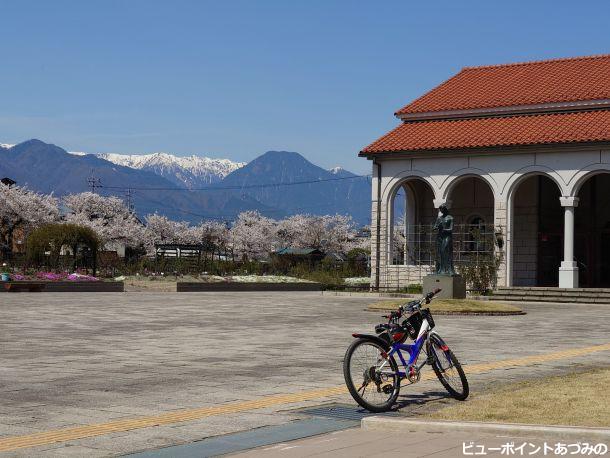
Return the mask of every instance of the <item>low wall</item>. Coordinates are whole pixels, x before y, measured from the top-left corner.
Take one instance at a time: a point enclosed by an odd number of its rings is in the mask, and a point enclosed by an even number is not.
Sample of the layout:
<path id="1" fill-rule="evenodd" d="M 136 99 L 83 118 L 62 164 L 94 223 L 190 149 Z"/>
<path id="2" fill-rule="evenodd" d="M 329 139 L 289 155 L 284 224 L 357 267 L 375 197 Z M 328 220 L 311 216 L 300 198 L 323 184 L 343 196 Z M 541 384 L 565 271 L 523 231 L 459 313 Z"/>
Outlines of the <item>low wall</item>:
<path id="1" fill-rule="evenodd" d="M 322 285 L 317 283 L 308 283 L 304 282 L 300 283 L 275 283 L 253 282 L 249 283 L 243 282 L 216 282 L 212 283 L 194 282 L 177 282 L 177 292 L 224 292 L 269 291 L 322 291 Z"/>
<path id="2" fill-rule="evenodd" d="M 44 292 L 124 292 L 124 282 L 65 282 L 48 282 L 32 281 L 32 283 L 42 283 L 45 285 Z M 0 282 L 0 292 L 6 292 L 4 284 L 8 282 Z M 23 283 L 29 283 L 24 281 Z"/>

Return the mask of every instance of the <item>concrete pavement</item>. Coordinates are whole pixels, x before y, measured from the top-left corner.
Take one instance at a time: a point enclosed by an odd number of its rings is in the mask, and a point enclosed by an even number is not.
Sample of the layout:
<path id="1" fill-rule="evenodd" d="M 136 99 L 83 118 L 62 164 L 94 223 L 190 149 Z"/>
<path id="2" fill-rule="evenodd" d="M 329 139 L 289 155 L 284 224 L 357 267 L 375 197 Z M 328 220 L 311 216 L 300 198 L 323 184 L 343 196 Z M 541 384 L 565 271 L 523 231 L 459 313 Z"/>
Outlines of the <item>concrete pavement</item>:
<path id="1" fill-rule="evenodd" d="M 353 403 L 347 395 L 331 388 L 342 386 L 341 359 L 354 331 L 369 331 L 381 320 L 378 313 L 365 311 L 366 298 L 323 296 L 317 293 L 206 293 L 42 294 L 2 295 L 0 329 L 2 360 L 0 367 L 0 441 L 13 436 L 27 437 L 67 428 L 95 427 L 150 418 L 150 423 L 134 429 L 100 430 L 97 436 L 71 435 L 69 440 L 15 449 L 6 448 L 8 456 L 107 456 L 187 443 L 207 437 L 269 425 L 280 425 L 303 417 L 292 409 L 334 401 Z M 437 328 L 467 367 L 507 359 L 544 354 L 607 343 L 610 329 L 610 306 L 536 304 L 525 306 L 528 315 L 512 317 L 437 317 Z M 492 368 L 469 376 L 473 391 L 514 380 L 607 363 L 608 352 L 592 352 L 570 357 L 533 361 L 529 364 Z M 430 380 L 404 391 L 402 412 L 412 414 L 426 407 L 431 399 L 447 403 L 439 383 Z M 173 414 L 175 421 L 154 426 L 160 416 Z M 260 400 L 280 395 L 280 402 L 268 403 Z M 202 409 L 218 409 L 214 415 L 201 415 Z M 199 411 L 199 416 L 184 417 L 184 411 Z M 225 407 L 229 404 L 247 406 L 240 410 Z"/>
<path id="2" fill-rule="evenodd" d="M 567 452 L 573 452 L 585 442 L 596 445 L 604 443 L 607 447 L 608 442 L 596 437 L 583 436 L 578 439 L 564 439 L 542 434 L 506 434 L 502 435 L 478 432 L 467 433 L 436 430 L 432 427 L 429 431 L 405 432 L 361 430 L 359 427 L 344 430 L 300 440 L 276 444 L 230 455 L 236 458 L 291 458 L 314 457 L 319 458 L 330 457 L 363 458 L 395 456 L 410 458 L 432 457 L 437 458 L 453 458 L 471 456 L 563 456 L 554 452 L 559 444 L 565 447 L 569 444 L 574 445 Z M 544 453 L 545 445 L 553 450 Z M 601 456 L 592 454 L 588 456 Z"/>

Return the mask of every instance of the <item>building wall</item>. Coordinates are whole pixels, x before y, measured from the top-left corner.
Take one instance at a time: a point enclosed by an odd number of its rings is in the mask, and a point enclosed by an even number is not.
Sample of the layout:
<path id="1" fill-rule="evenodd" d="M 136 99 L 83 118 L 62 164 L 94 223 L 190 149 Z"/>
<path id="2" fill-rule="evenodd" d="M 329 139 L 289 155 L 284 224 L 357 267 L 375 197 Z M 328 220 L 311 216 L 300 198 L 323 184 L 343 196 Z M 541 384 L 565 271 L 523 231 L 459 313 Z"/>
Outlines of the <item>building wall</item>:
<path id="1" fill-rule="evenodd" d="M 377 177 L 377 167 L 373 165 L 372 208 L 372 286 L 376 285 L 377 274 L 376 269 L 379 264 L 379 279 L 386 278 L 385 284 L 389 287 L 410 280 L 411 266 L 390 266 L 387 255 L 388 217 L 388 203 L 394 190 L 403 182 L 416 178 L 424 180 L 429 184 L 434 196 L 434 208 L 444 201 L 455 199 L 456 216 L 463 218 L 470 209 L 464 201 L 469 195 L 478 198 L 480 193 L 469 193 L 466 185 L 461 185 L 462 191 L 453 193 L 460 190 L 460 183 L 465 177 L 476 176 L 486 181 L 491 189 L 493 200 L 492 212 L 486 203 L 483 212 L 502 230 L 504 245 L 500 252 L 503 262 L 498 273 L 498 285 L 518 283 L 530 284 L 537 266 L 531 252 L 535 249 L 535 239 L 532 235 L 533 217 L 528 199 L 532 199 L 532 194 L 521 190 L 523 200 L 513 208 L 517 190 L 528 176 L 539 174 L 547 176 L 555 182 L 561 196 L 576 196 L 580 187 L 590 175 L 600 171 L 610 171 L 610 147 L 561 146 L 533 149 L 480 151 L 475 154 L 466 152 L 449 154 L 443 153 L 436 154 L 427 152 L 419 155 L 406 155 L 394 154 L 376 159 L 381 165 L 381 175 Z M 376 257 L 377 230 L 376 225 L 378 183 L 381 189 L 381 203 L 380 258 Z M 520 240 L 523 236 L 527 240 L 520 250 L 512 244 L 515 236 Z M 395 276 L 394 270 L 405 271 Z M 521 219 L 526 216 L 526 223 Z M 477 201 L 475 207 L 481 204 Z"/>

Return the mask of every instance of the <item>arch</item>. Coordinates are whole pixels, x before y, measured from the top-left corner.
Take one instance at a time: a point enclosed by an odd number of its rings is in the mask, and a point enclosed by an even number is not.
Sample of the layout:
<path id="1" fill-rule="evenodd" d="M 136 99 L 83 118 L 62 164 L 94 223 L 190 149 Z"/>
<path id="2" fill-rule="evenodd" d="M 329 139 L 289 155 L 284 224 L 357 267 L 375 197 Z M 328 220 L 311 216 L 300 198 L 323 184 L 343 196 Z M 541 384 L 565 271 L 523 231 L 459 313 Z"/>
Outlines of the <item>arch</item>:
<path id="1" fill-rule="evenodd" d="M 445 179 L 441 186 L 441 195 L 443 199 L 448 199 L 449 196 L 454 187 L 460 182 L 468 178 L 478 178 L 486 182 L 492 191 L 492 192 L 496 201 L 499 194 L 498 185 L 494 178 L 483 170 L 475 168 L 463 168 L 455 171 Z"/>
<path id="2" fill-rule="evenodd" d="M 517 252 L 520 250 L 525 251 L 514 244 L 516 240 L 525 237 L 530 241 L 538 237 L 538 229 L 527 229 L 528 233 L 524 235 L 524 230 L 520 223 L 516 223 L 516 202 L 515 197 L 521 185 L 530 178 L 538 176 L 544 177 L 554 184 L 557 195 L 556 206 L 560 209 L 559 197 L 566 194 L 566 183 L 556 171 L 545 166 L 535 165 L 522 168 L 514 172 L 505 184 L 502 193 L 506 200 L 506 282 L 507 286 L 513 286 L 517 280 L 517 275 L 523 275 L 518 272 L 516 266 L 536 263 L 535 272 L 535 278 L 519 279 L 518 286 L 538 286 L 539 274 L 538 258 L 540 253 L 537 239 L 531 242 L 535 247 L 528 247 L 527 251 L 535 249 L 536 260 L 527 259 L 527 263 L 522 259 L 526 254 Z M 529 276 L 534 274 L 529 272 L 524 275 Z M 520 282 L 531 282 L 526 284 Z M 528 208 L 527 204 L 524 208 Z M 540 224 L 539 220 L 536 224 Z"/>
<path id="3" fill-rule="evenodd" d="M 574 196 L 578 198 L 576 207 L 573 211 L 574 217 L 572 236 L 573 244 L 573 258 L 578 269 L 578 286 L 588 288 L 610 287 L 610 170 L 599 169 L 600 164 L 589 165 L 589 170 L 583 170 L 574 181 L 572 189 Z"/>
<path id="4" fill-rule="evenodd" d="M 385 208 L 385 217 L 383 222 L 384 228 L 382 231 L 385 249 L 383 254 L 386 265 L 395 265 L 396 252 L 395 240 L 398 218 L 397 219 L 398 210 L 395 208 L 398 203 L 396 199 L 399 194 L 400 190 L 404 190 L 404 222 L 404 229 L 403 233 L 405 253 L 404 262 L 406 262 L 406 247 L 408 244 L 409 237 L 407 229 L 419 224 L 421 218 L 427 219 L 434 208 L 433 203 L 435 195 L 435 188 L 424 177 L 417 175 L 404 176 L 400 179 L 393 179 L 392 187 L 387 187 L 383 194 L 382 201 Z"/>
<path id="5" fill-rule="evenodd" d="M 454 218 L 455 224 L 466 225 L 469 215 L 476 213 L 480 215 L 484 218 L 488 225 L 493 225 L 495 214 L 495 204 L 497 197 L 494 188 L 484 176 L 469 173 L 460 175 L 449 183 L 445 190 L 444 198 L 451 202 L 451 212 Z"/>
<path id="6" fill-rule="evenodd" d="M 565 195 L 567 187 L 565 182 L 559 174 L 554 170 L 548 167 L 540 165 L 532 165 L 516 170 L 505 183 L 501 191 L 501 195 L 505 196 L 506 200 L 509 201 L 514 193 L 514 191 L 522 181 L 532 176 L 539 175 L 546 176 L 555 182 L 559 189 L 561 194 Z"/>
<path id="7" fill-rule="evenodd" d="M 610 164 L 604 163 L 593 163 L 582 168 L 575 173 L 567 184 L 568 186 L 568 191 L 565 195 L 571 197 L 576 197 L 578 194 L 583 184 L 590 178 L 596 175 L 606 173 L 610 173 Z"/>
<path id="8" fill-rule="evenodd" d="M 439 187 L 435 180 L 427 174 L 418 170 L 407 170 L 398 173 L 391 178 L 385 185 L 382 190 L 382 202 L 387 203 L 390 196 L 393 196 L 398 188 L 408 181 L 415 180 L 419 180 L 425 182 L 431 189 L 435 199 L 440 196 Z"/>

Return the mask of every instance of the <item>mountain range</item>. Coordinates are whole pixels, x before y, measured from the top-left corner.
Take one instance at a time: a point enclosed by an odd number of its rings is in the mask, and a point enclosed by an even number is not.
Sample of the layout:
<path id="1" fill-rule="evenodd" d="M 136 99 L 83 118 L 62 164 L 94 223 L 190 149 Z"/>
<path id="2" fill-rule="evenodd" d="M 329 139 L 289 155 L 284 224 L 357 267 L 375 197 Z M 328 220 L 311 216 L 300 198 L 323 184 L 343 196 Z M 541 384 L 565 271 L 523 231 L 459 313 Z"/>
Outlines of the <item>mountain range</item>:
<path id="1" fill-rule="evenodd" d="M 221 181 L 226 176 L 237 169 L 247 164 L 243 162 L 234 162 L 228 159 L 214 159 L 193 155 L 186 157 L 181 157 L 166 153 L 157 153 L 140 155 L 126 154 L 103 153 L 96 156 L 116 164 L 136 169 L 150 171 L 171 181 L 180 186 L 184 186 L 190 189 L 204 186 Z"/>
<path id="2" fill-rule="evenodd" d="M 359 177 L 339 167 L 326 170 L 311 163 L 298 153 L 282 151 L 268 151 L 247 164 L 224 159 L 212 159 L 198 156 L 178 157 L 164 152 L 144 155 L 70 153 L 60 147 L 34 139 L 15 145 L 0 144 L 0 177 L 6 176 L 29 188 L 59 196 L 89 190 L 91 179 L 95 179 L 96 193 L 125 197 L 128 191 L 137 212 L 142 216 L 156 212 L 174 219 L 196 222 L 206 218 L 232 221 L 240 211 L 256 210 L 269 217 L 279 218 L 298 213 L 321 214 L 349 214 L 360 224 L 368 223 L 370 212 L 370 183 L 366 177 Z"/>

